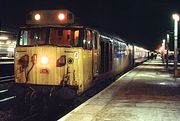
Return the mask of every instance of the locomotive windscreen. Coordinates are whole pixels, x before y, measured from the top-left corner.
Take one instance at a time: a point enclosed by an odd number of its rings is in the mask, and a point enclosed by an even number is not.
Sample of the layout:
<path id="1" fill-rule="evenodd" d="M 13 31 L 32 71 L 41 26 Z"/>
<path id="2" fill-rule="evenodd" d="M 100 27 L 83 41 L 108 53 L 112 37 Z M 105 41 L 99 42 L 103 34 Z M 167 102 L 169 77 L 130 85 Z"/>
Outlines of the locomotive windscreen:
<path id="1" fill-rule="evenodd" d="M 81 29 L 77 29 L 73 28 L 74 29 L 69 29 L 61 27 L 42 27 L 40 28 L 29 28 L 23 29 L 20 31 L 20 35 L 18 41 L 19 39 L 18 44 L 20 46 L 29 46 L 46 45 L 63 46 L 68 46 L 77 47 L 81 45 L 81 41 L 82 36 L 81 31 L 82 31 Z"/>

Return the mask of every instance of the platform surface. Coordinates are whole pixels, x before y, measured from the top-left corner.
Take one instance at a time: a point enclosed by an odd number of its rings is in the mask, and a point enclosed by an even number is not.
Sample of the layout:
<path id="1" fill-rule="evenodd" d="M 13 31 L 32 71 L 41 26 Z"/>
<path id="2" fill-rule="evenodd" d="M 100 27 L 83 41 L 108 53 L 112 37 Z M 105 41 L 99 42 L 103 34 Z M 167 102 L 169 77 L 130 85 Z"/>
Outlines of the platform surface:
<path id="1" fill-rule="evenodd" d="M 180 121 L 180 78 L 174 78 L 172 73 L 170 69 L 166 69 L 160 58 L 155 59 L 157 60 L 149 60 L 145 62 L 141 65 L 130 71 L 118 79 L 104 90 L 82 104 L 57 121 Z"/>

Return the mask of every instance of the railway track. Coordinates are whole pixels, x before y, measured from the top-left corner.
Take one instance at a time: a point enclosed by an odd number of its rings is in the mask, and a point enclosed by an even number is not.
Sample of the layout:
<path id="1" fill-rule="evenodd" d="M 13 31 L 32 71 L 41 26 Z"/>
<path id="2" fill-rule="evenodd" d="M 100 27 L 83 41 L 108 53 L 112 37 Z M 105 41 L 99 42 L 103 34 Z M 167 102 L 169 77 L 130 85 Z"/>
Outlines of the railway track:
<path id="1" fill-rule="evenodd" d="M 0 77 L 0 83 L 2 83 L 13 82 L 14 80 L 14 75 L 10 75 L 12 76 L 8 76 Z"/>
<path id="2" fill-rule="evenodd" d="M 12 104 L 16 97 L 17 96 L 13 96 L 12 93 L 11 95 L 8 89 L 2 89 L 4 90 L 0 90 L 0 109 L 1 109 L 9 108 L 10 104 Z"/>
<path id="3" fill-rule="evenodd" d="M 1 84 L 0 89 L 0 109 L 5 109 L 9 108 L 15 99 L 16 97 L 13 95 L 11 93 L 8 88 L 12 81 L 13 83 L 14 81 L 14 76 L 12 75 L 10 76 L 8 76 L 0 77 L 0 86 Z"/>
<path id="4" fill-rule="evenodd" d="M 8 91 L 8 89 L 3 89 L 5 90 L 0 90 L 0 103 L 3 103 L 4 102 L 15 98 L 15 96 L 8 96 L 10 95 Z"/>

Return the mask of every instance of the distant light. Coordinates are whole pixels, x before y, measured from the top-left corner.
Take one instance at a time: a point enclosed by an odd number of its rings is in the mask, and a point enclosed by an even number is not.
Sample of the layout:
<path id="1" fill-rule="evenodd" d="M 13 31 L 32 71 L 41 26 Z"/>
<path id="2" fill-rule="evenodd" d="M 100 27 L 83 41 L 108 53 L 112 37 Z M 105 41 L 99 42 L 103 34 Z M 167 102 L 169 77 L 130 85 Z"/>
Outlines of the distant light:
<path id="1" fill-rule="evenodd" d="M 60 13 L 58 16 L 58 17 L 60 20 L 64 20 L 65 16 L 63 13 Z"/>
<path id="2" fill-rule="evenodd" d="M 38 36 L 36 34 L 34 38 L 37 39 L 38 39 Z"/>
<path id="3" fill-rule="evenodd" d="M 163 49 L 162 46 L 159 48 L 159 52 L 162 52 Z"/>
<path id="4" fill-rule="evenodd" d="M 8 51 L 14 52 L 14 48 L 7 48 Z"/>
<path id="5" fill-rule="evenodd" d="M 8 40 L 9 38 L 5 36 L 0 36 L 0 40 Z"/>
<path id="6" fill-rule="evenodd" d="M 173 14 L 172 16 L 175 21 L 179 21 L 179 15 L 177 14 Z"/>
<path id="7" fill-rule="evenodd" d="M 163 43 L 165 43 L 165 39 L 163 39 Z"/>
<path id="8" fill-rule="evenodd" d="M 167 38 L 169 39 L 169 34 L 167 34 Z"/>
<path id="9" fill-rule="evenodd" d="M 11 44 L 11 41 L 7 41 L 6 44 Z"/>
<path id="10" fill-rule="evenodd" d="M 36 21 L 40 20 L 41 17 L 40 14 L 37 14 L 34 16 L 35 20 L 38 20 Z"/>
<path id="11" fill-rule="evenodd" d="M 88 41 L 88 44 L 90 44 L 90 41 Z"/>
<path id="12" fill-rule="evenodd" d="M 166 85 L 166 83 L 164 82 L 162 82 L 158 84 L 162 85 Z"/>
<path id="13" fill-rule="evenodd" d="M 16 45 L 16 41 L 12 41 L 14 42 L 11 44 Z"/>
<path id="14" fill-rule="evenodd" d="M 83 44 L 85 44 L 86 40 L 83 40 Z"/>

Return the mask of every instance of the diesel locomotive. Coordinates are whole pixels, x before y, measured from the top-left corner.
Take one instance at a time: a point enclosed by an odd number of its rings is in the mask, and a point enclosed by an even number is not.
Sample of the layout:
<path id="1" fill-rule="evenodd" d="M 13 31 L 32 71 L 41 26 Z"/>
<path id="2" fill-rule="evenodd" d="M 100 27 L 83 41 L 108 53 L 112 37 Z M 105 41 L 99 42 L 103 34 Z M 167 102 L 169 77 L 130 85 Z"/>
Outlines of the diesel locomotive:
<path id="1" fill-rule="evenodd" d="M 80 95 L 94 85 L 98 83 L 103 80 L 108 80 L 106 79 L 112 78 L 128 68 L 133 67 L 138 60 L 143 61 L 147 59 L 149 51 L 145 49 L 135 46 L 123 40 L 118 36 L 116 36 L 103 32 L 97 30 L 93 28 L 78 24 L 75 23 L 75 17 L 73 13 L 67 10 L 63 9 L 64 10 L 38 10 L 30 12 L 27 17 L 26 25 L 20 28 L 20 31 L 18 36 L 17 45 L 15 49 L 14 65 L 15 83 L 16 90 L 15 91 L 17 98 L 23 100 L 25 103 L 43 99 L 51 100 L 52 99 L 58 100 L 58 102 L 63 102 L 74 99 L 78 95 Z"/>

